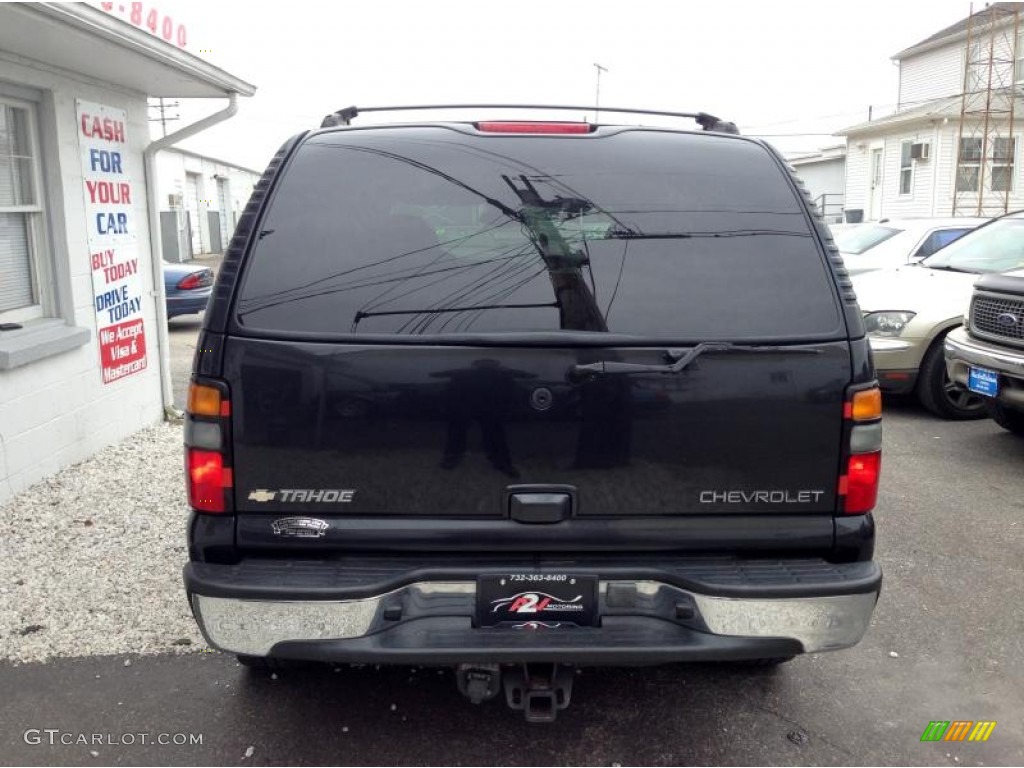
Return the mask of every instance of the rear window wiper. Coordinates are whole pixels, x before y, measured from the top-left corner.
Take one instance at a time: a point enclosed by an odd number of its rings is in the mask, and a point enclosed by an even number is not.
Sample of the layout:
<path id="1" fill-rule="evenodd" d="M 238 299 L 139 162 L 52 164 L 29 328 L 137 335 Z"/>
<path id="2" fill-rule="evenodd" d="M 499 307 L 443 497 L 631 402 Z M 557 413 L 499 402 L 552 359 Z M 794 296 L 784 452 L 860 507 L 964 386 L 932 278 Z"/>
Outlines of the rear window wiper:
<path id="1" fill-rule="evenodd" d="M 578 380 L 597 375 L 614 374 L 647 374 L 652 373 L 677 374 L 683 371 L 702 354 L 709 353 L 734 352 L 759 353 L 768 352 L 785 352 L 789 354 L 821 354 L 823 350 L 815 348 L 796 348 L 785 346 L 751 345 L 736 344 L 727 342 L 702 342 L 688 350 L 668 349 L 664 354 L 671 362 L 661 365 L 628 363 L 616 361 L 602 361 L 586 364 L 578 364 L 570 367 L 569 378 Z"/>

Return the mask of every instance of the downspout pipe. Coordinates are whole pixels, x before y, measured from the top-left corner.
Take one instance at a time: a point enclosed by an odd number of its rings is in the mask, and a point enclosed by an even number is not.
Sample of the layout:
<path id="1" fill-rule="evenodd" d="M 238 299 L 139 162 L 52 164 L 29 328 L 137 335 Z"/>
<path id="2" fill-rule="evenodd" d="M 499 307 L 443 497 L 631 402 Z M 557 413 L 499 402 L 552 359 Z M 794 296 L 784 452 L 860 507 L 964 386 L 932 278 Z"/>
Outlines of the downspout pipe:
<path id="1" fill-rule="evenodd" d="M 157 336 L 159 355 L 159 366 L 164 414 L 166 419 L 179 419 L 182 413 L 175 408 L 170 366 L 170 353 L 166 298 L 162 267 L 163 257 L 157 200 L 156 156 L 158 152 L 233 117 L 238 112 L 237 93 L 232 92 L 228 94 L 229 103 L 224 109 L 153 142 L 143 151 L 153 286 L 152 295 L 156 298 Z"/>

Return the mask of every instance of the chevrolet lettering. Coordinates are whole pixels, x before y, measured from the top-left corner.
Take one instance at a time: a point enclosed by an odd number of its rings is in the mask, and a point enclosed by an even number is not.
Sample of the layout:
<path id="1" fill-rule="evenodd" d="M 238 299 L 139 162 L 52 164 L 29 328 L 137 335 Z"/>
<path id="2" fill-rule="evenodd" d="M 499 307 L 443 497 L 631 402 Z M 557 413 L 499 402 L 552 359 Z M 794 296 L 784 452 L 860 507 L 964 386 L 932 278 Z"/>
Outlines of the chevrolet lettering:
<path id="1" fill-rule="evenodd" d="M 727 503 L 734 504 L 767 503 L 776 504 L 813 503 L 819 501 L 826 492 L 819 490 L 802 490 L 798 491 L 780 490 L 765 490 L 743 491 L 739 490 L 725 491 L 716 491 L 708 490 L 700 493 L 700 503 L 705 504 Z"/>

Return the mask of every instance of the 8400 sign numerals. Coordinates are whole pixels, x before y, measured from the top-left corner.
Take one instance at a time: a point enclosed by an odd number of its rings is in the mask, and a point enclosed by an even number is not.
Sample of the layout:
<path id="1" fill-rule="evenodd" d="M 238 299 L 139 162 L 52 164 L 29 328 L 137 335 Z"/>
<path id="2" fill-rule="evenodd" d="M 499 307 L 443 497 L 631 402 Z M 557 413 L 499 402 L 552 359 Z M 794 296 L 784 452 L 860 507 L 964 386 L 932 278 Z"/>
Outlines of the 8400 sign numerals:
<path id="1" fill-rule="evenodd" d="M 161 37 L 166 41 L 176 43 L 180 48 L 185 48 L 187 43 L 187 31 L 185 25 L 175 23 L 172 17 L 160 13 L 158 9 L 151 7 L 147 9 L 142 2 L 117 3 L 113 2 L 103 2 L 99 5 L 104 11 L 122 16 L 132 24 L 137 27 L 148 29 L 153 35 Z"/>

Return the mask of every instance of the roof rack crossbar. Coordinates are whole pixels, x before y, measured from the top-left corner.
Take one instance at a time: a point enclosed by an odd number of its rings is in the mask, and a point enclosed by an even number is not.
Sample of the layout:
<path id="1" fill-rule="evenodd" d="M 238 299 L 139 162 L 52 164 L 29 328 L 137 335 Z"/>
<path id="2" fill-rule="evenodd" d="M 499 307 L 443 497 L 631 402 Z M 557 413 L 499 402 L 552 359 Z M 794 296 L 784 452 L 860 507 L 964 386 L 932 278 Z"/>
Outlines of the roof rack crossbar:
<path id="1" fill-rule="evenodd" d="M 353 119 L 363 113 L 393 111 L 476 109 L 518 109 L 541 110 L 586 111 L 593 109 L 591 106 L 541 105 L 533 104 L 483 104 L 458 104 L 391 106 L 360 108 L 352 106 L 341 109 L 325 117 L 320 127 L 329 127 L 341 125 L 350 125 Z M 651 110 L 634 108 L 615 108 L 602 106 L 600 111 L 627 114 L 635 114 L 670 117 L 693 118 L 705 131 L 738 134 L 739 132 L 735 124 L 704 112 L 682 112 Z"/>

